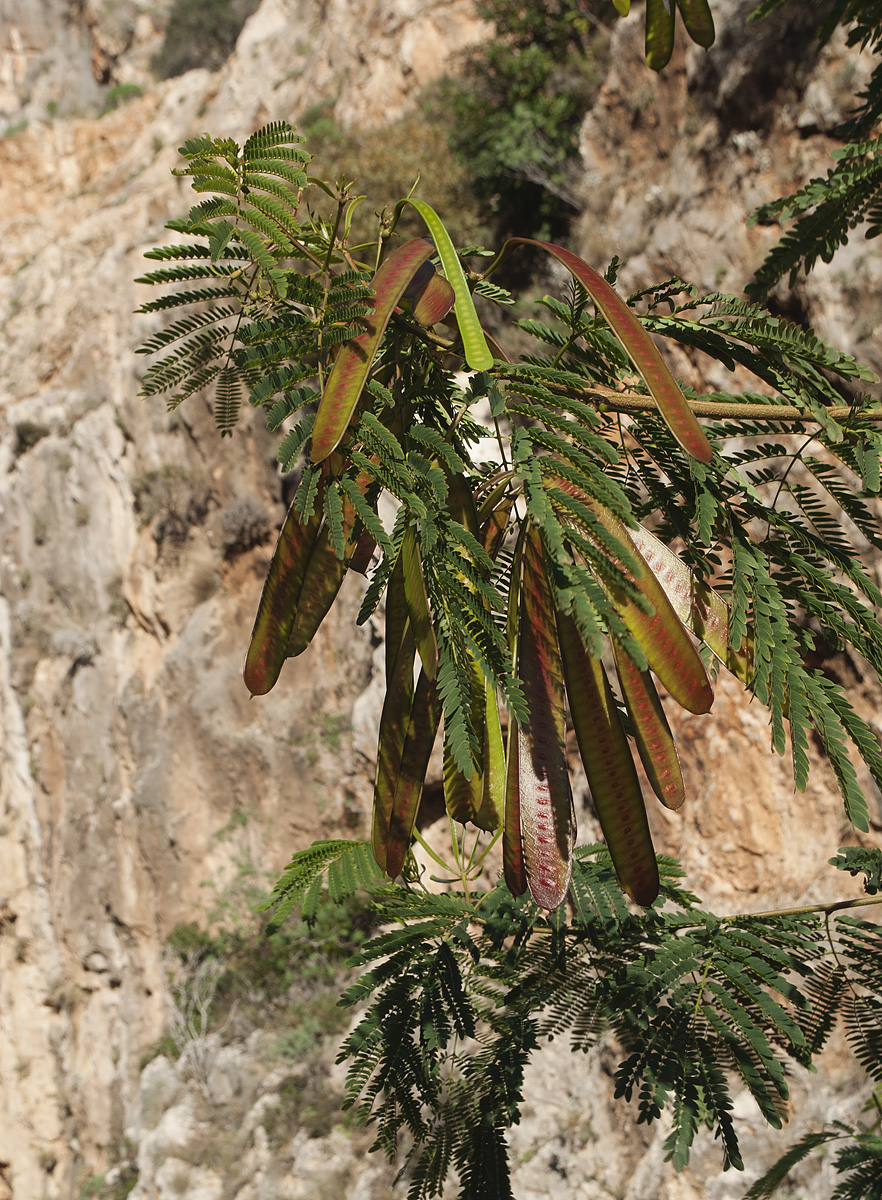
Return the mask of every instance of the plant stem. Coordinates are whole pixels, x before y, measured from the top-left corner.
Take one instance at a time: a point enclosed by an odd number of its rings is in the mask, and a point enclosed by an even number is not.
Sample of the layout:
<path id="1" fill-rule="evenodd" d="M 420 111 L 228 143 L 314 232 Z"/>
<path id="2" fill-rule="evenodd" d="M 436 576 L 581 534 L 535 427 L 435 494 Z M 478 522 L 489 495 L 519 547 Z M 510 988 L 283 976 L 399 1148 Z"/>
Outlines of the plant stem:
<path id="1" fill-rule="evenodd" d="M 737 914 L 722 919 L 726 924 L 743 919 L 770 918 L 817 913 L 822 914 L 828 914 L 841 910 L 859 907 L 873 906 L 882 904 L 882 895 L 877 897 L 838 901 L 825 904 L 807 905 L 753 913 Z"/>
<path id="2" fill-rule="evenodd" d="M 806 423 L 816 423 L 810 414 L 797 406 L 789 405 L 744 403 L 703 400 L 688 400 L 689 409 L 698 416 L 721 419 L 728 418 Z M 543 379 L 543 387 L 558 394 L 582 400 L 595 400 L 602 410 L 630 413 L 653 413 L 659 411 L 653 397 L 627 392 L 619 392 L 604 385 L 589 383 L 582 389 Z M 882 409 L 863 411 L 852 406 L 830 406 L 826 411 L 830 418 L 837 421 L 858 417 L 875 422 L 882 421 Z M 497 369 L 496 376 L 514 382 L 525 376 L 512 371 Z"/>

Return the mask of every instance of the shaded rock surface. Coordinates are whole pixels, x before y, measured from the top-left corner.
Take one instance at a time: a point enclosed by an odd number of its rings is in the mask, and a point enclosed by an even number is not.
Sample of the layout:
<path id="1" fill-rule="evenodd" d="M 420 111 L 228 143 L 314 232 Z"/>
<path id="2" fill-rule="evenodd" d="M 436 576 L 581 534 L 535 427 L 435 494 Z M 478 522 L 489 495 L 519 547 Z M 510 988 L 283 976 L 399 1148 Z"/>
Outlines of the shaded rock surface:
<path id="1" fill-rule="evenodd" d="M 232 445 L 219 442 L 208 407 L 198 398 L 171 416 L 137 398 L 140 363 L 133 351 L 150 326 L 137 308 L 143 251 L 163 239 L 162 223 L 190 203 L 183 184 L 169 175 L 179 143 L 207 129 L 241 138 L 262 121 L 292 117 L 326 100 L 342 123 L 376 124 L 396 116 L 453 52 L 483 32 L 468 2 L 265 0 L 243 28 L 234 57 L 218 72 L 195 70 L 157 86 L 149 76 L 170 6 L 124 2 L 0 1 L 0 116 L 14 132 L 0 147 L 0 696 L 0 1195 L 35 1200 L 75 1195 L 86 1179 L 138 1172 L 137 1200 L 346 1196 L 366 1200 L 389 1196 L 394 1171 L 364 1152 L 370 1139 L 332 1118 L 306 1115 L 310 1071 L 339 1097 L 342 1077 L 327 1046 L 307 1064 L 283 1064 L 258 1029 L 202 1045 L 203 1059 L 141 1061 L 167 1027 L 162 947 L 174 925 L 206 914 L 207 897 L 235 884 L 244 862 L 265 883 L 312 838 L 363 825 L 370 803 L 372 731 L 378 718 L 381 622 L 354 629 L 359 586 L 352 580 L 311 649 L 287 667 L 270 701 L 248 700 L 239 669 L 282 505 L 272 438 L 247 414 Z M 584 254 L 601 267 L 614 251 L 626 257 L 625 286 L 678 272 L 705 287 L 741 287 L 775 233 L 743 226 L 750 207 L 824 169 L 847 77 L 859 77 L 866 65 L 837 42 L 807 65 L 794 62 L 773 87 L 775 39 L 760 64 L 739 49 L 745 4 L 726 0 L 719 47 L 708 55 L 680 46 L 670 72 L 658 80 L 641 65 L 638 19 L 615 32 L 611 70 L 583 133 L 585 213 L 574 232 Z M 816 871 L 843 840 L 842 809 L 826 767 L 818 763 L 806 795 L 794 797 L 788 762 L 770 757 L 765 713 L 722 682 L 712 717 L 673 716 L 691 796 L 681 814 L 652 813 L 659 848 L 682 856 L 690 885 L 725 912 L 855 893 L 852 881 Z M 721 1175 L 714 1146 L 702 1143 L 683 1177 L 662 1163 L 664 1128 L 636 1134 L 631 1111 L 611 1103 L 611 1050 L 578 1060 L 555 1043 L 531 1068 L 529 1103 L 511 1141 L 518 1197 L 735 1197 L 744 1181 Z M 879 259 L 859 240 L 797 293 L 820 333 L 878 366 Z M 799 1132 L 824 1115 L 854 1116 L 865 1082 L 834 1046 L 824 1090 L 794 1103 Z M 767 1163 L 780 1144 L 745 1105 L 737 1115 Z M 879 712 L 879 696 L 846 661 L 837 662 L 863 712 Z M 131 81 L 145 94 L 97 120 L 108 87 Z M 581 783 L 583 841 L 597 837 Z M 805 1195 L 830 1194 L 823 1176 Z"/>

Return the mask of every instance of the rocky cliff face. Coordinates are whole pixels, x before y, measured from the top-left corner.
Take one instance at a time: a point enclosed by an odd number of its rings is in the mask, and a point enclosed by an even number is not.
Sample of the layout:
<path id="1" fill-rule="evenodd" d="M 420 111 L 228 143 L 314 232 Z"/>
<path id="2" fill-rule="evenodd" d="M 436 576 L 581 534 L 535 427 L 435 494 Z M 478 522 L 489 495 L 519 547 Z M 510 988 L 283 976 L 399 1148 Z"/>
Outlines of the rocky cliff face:
<path id="1" fill-rule="evenodd" d="M 309 652 L 288 665 L 271 701 L 248 701 L 239 668 L 282 503 L 271 438 L 247 417 L 232 444 L 220 444 L 207 409 L 198 399 L 171 416 L 137 398 L 143 318 L 136 317 L 143 250 L 163 239 L 162 223 L 190 202 L 171 172 L 177 144 L 206 129 L 241 137 L 263 121 L 292 117 L 327 99 L 341 122 L 374 125 L 397 115 L 454 50 L 483 32 L 468 2 L 264 0 L 221 71 L 196 70 L 157 86 L 148 74 L 169 7 L 130 2 L 0 2 L 0 113 L 13 134 L 0 141 L 0 316 L 0 1027 L 0 1194 L 28 1200 L 79 1195 L 84 1182 L 123 1160 L 138 1164 L 137 1198 L 388 1196 L 391 1173 L 359 1155 L 365 1141 L 319 1123 L 280 1142 L 268 1117 L 294 1076 L 263 1050 L 259 1030 L 222 1048 L 216 1039 L 201 1077 L 163 1057 L 140 1067 L 166 1026 L 162 950 L 171 927 L 199 915 L 247 869 L 270 878 L 291 852 L 322 833 L 359 825 L 369 805 L 378 626 L 352 631 L 357 589 L 349 588 Z M 743 4 L 731 0 L 719 47 L 706 56 L 680 48 L 673 70 L 659 81 L 640 65 L 637 21 L 616 32 L 611 71 L 583 135 L 585 214 L 576 232 L 588 257 L 602 265 L 614 250 L 629 257 L 626 283 L 680 271 L 706 287 L 740 287 L 772 233 L 742 227 L 751 205 L 821 169 L 844 80 L 864 68 L 838 44 L 807 69 L 783 74 L 786 102 L 738 56 Z M 841 842 L 841 805 L 821 764 L 806 796 L 794 798 L 787 763 L 769 758 L 765 714 L 723 685 L 712 718 L 681 718 L 677 741 L 687 750 L 690 799 L 683 814 L 655 813 L 659 847 L 682 855 L 693 886 L 724 907 L 760 907 L 827 896 L 843 882 L 813 874 Z M 519 1196 L 676 1197 L 741 1194 L 701 1152 L 692 1171 L 676 1180 L 661 1162 L 661 1133 L 634 1140 L 632 1114 L 611 1108 L 608 1066 L 600 1055 L 587 1070 L 560 1051 L 537 1066 L 530 1107 L 514 1140 Z M 800 293 L 813 321 L 842 347 L 872 358 L 873 305 L 881 304 L 879 265 L 859 243 Z M 137 83 L 145 94 L 97 119 L 108 85 Z M 878 712 L 878 697 L 854 675 L 856 703 Z M 841 1116 L 862 1081 L 845 1078 Z M 319 1078 L 340 1088 L 326 1064 Z"/>

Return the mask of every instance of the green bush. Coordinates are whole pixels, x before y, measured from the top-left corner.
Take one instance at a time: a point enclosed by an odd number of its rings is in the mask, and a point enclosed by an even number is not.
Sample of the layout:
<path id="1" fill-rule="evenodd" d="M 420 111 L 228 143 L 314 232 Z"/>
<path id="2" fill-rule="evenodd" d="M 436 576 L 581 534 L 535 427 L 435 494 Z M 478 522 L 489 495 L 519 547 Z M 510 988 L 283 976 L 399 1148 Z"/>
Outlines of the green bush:
<path id="1" fill-rule="evenodd" d="M 115 110 L 127 102 L 143 96 L 143 90 L 139 85 L 132 83 L 118 83 L 109 88 L 105 96 L 104 101 L 99 117 Z"/>
<path id="2" fill-rule="evenodd" d="M 608 3 L 582 3 L 578 0 L 543 0 L 527 6 L 516 0 L 484 0 L 476 6 L 480 16 L 495 23 L 495 37 L 466 51 L 461 58 L 461 73 L 448 77 L 426 94 L 426 110 L 433 121 L 449 129 L 449 145 L 457 162 L 471 173 L 477 198 L 505 231 L 548 236 L 561 228 L 576 207 L 569 166 L 576 159 L 578 130 L 598 91 L 606 67 L 608 32 L 599 19 L 608 22 L 612 11 Z"/>
<path id="3" fill-rule="evenodd" d="M 232 52 L 245 21 L 257 9 L 259 0 L 175 0 L 169 19 L 163 44 L 153 61 L 153 68 L 159 78 L 171 78 L 198 67 L 216 70 L 223 64 Z"/>
<path id="4" fill-rule="evenodd" d="M 414 110 L 383 126 L 363 131 L 344 129 L 332 118 L 333 105 L 316 105 L 302 114 L 301 123 L 305 144 L 320 163 L 324 178 L 355 180 L 353 194 L 366 196 L 353 215 L 352 243 L 372 241 L 376 230 L 376 212 L 386 204 L 389 196 L 408 195 L 418 178 L 417 196 L 427 196 L 449 216 L 449 228 L 456 244 L 473 244 L 488 239 L 468 164 L 459 160 L 448 145 L 447 129 L 430 114 Z M 397 226 L 402 233 L 419 234 L 423 231 L 418 217 L 406 212 Z M 331 199 L 316 198 L 316 210 L 330 215 L 334 208 Z"/>

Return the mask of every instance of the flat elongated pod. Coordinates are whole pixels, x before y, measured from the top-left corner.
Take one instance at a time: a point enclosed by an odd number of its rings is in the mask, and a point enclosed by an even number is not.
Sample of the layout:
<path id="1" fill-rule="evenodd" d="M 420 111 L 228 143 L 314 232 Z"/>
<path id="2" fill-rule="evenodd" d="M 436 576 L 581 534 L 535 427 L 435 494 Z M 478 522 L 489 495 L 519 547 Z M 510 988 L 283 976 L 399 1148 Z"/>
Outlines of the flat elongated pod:
<path id="1" fill-rule="evenodd" d="M 527 889 L 527 881 L 521 833 L 520 797 L 519 738 L 516 718 L 512 714 L 509 719 L 507 751 L 503 833 L 503 864 L 504 878 L 509 891 L 515 896 L 521 896 Z"/>
<path id="2" fill-rule="evenodd" d="M 452 751 L 445 742 L 443 754 L 443 778 L 445 805 L 448 814 L 452 820 L 458 824 L 474 823 L 480 806 L 482 789 L 482 777 L 477 770 L 473 771 L 471 778 L 467 778 L 457 767 Z"/>
<path id="3" fill-rule="evenodd" d="M 620 721 L 611 689 L 600 661 L 588 656 L 572 617 L 559 612 L 557 619 L 570 713 L 596 811 L 618 876 L 624 890 L 637 903 L 646 906 L 653 902 L 659 891 L 659 876 L 642 794 L 627 739 Z"/>
<path id="4" fill-rule="evenodd" d="M 631 535 L 646 562 L 664 590 L 681 621 L 708 646 L 720 661 L 744 683 L 749 683 L 753 673 L 753 639 L 745 638 L 737 651 L 729 645 L 729 608 L 725 600 L 704 581 L 697 578 L 682 560 L 649 531 L 641 527 L 631 531 Z"/>
<path id="5" fill-rule="evenodd" d="M 588 292 L 626 351 L 645 382 L 658 407 L 660 413 L 683 450 L 695 459 L 707 463 L 711 461 L 713 452 L 708 440 L 679 387 L 647 332 L 629 307 L 600 274 L 572 252 L 555 244 L 524 238 L 512 238 L 506 244 L 487 275 L 506 257 L 508 248 L 520 244 L 536 245 L 551 254 L 569 270 Z M 672 4 L 674 0 L 649 0 L 649 4 L 657 3 L 663 6 L 665 2 Z"/>
<path id="6" fill-rule="evenodd" d="M 645 50 L 646 62 L 653 70 L 660 71 L 666 66 L 670 59 L 674 43 L 674 0 L 647 0 L 645 35 Z"/>
<path id="7" fill-rule="evenodd" d="M 677 0 L 687 31 L 692 41 L 706 49 L 714 43 L 715 37 L 715 30 L 712 15 L 707 0 Z"/>
<path id="8" fill-rule="evenodd" d="M 394 879 L 402 870 L 410 845 L 422 795 L 425 779 L 440 719 L 441 705 L 437 684 L 423 670 L 416 685 L 389 817 L 385 870 Z"/>
<path id="9" fill-rule="evenodd" d="M 418 238 L 406 243 L 389 255 L 376 272 L 371 285 L 375 293 L 373 312 L 366 318 L 364 331 L 340 345 L 325 385 L 313 428 L 310 458 L 312 462 L 322 462 L 336 448 L 349 426 L 390 318 L 412 278 L 423 264 L 435 253 L 434 247 L 428 239 Z"/>
<path id="10" fill-rule="evenodd" d="M 653 612 L 650 616 L 617 586 L 613 578 L 605 582 L 616 603 L 620 616 L 643 650 L 653 670 L 670 693 L 682 707 L 696 714 L 708 713 L 713 703 L 713 691 L 701 658 L 661 585 L 641 555 L 629 529 L 614 515 L 591 499 L 590 504 L 599 519 L 614 536 L 632 549 L 640 567 L 639 572 L 624 571 L 652 606 Z"/>
<path id="11" fill-rule="evenodd" d="M 362 554 L 371 552 L 375 544 L 371 535 L 365 531 L 356 543 L 353 538 L 357 517 L 355 507 L 347 494 L 341 497 L 342 518 L 343 558 L 338 557 L 326 521 L 312 550 L 304 577 L 301 593 L 286 652 L 288 657 L 295 657 L 306 649 L 329 611 L 339 591 L 356 551 L 360 550 Z M 359 477 L 357 484 L 363 495 L 370 481 L 366 474 Z"/>
<path id="12" fill-rule="evenodd" d="M 455 300 L 455 293 L 447 279 L 437 273 L 433 271 L 431 277 L 413 303 L 413 316 L 422 325 L 429 327 L 444 319 L 453 307 Z"/>
<path id="13" fill-rule="evenodd" d="M 403 558 L 400 553 L 390 576 L 385 596 L 385 667 L 387 680 L 392 676 L 395 661 L 405 633 L 409 626 L 409 617 L 404 586 L 404 565 Z"/>
<path id="14" fill-rule="evenodd" d="M 480 535 L 480 541 L 490 557 L 495 561 L 503 544 L 510 519 L 514 501 L 514 495 L 508 495 L 502 497 L 490 511 L 481 524 Z"/>
<path id="15" fill-rule="evenodd" d="M 409 198 L 398 202 L 395 212 L 396 219 L 405 204 L 414 207 L 425 223 L 434 242 L 443 268 L 455 296 L 454 311 L 467 365 L 473 370 L 480 371 L 487 370 L 493 365 L 493 356 L 490 351 L 458 256 L 448 233 L 440 218 L 433 208 L 424 201 Z"/>
<path id="16" fill-rule="evenodd" d="M 391 671 L 387 672 L 387 686 L 380 724 L 374 794 L 372 829 L 372 849 L 377 863 L 385 872 L 393 807 L 414 700 L 414 674 L 415 642 L 408 624 L 405 628 Z"/>
<path id="17" fill-rule="evenodd" d="M 657 798 L 668 808 L 679 809 L 685 800 L 685 788 L 675 743 L 658 694 L 649 672 L 640 670 L 617 643 L 613 643 L 615 661 L 624 699 L 635 735 L 635 741 L 649 781 Z"/>
<path id="18" fill-rule="evenodd" d="M 401 549 L 401 559 L 403 566 L 404 595 L 411 626 L 423 667 L 429 679 L 434 679 L 437 672 L 438 647 L 428 602 L 416 531 L 409 525 L 404 534 Z"/>
<path id="19" fill-rule="evenodd" d="M 253 696 L 267 694 L 276 683 L 286 656 L 289 639 L 296 615 L 310 558 L 318 536 L 322 518 L 321 505 L 317 503 L 311 516 L 303 523 L 292 503 L 281 529 L 272 557 L 261 596 L 244 667 L 244 682 Z"/>
<path id="20" fill-rule="evenodd" d="M 575 823 L 565 755 L 565 693 L 552 590 L 547 574 L 544 550 L 538 528 L 530 526 L 524 538 L 521 571 L 521 594 L 518 627 L 517 674 L 522 683 L 529 714 L 529 724 L 518 726 L 519 796 L 521 839 L 528 886 L 536 904 L 551 911 L 565 899 L 571 876 Z"/>
<path id="21" fill-rule="evenodd" d="M 485 679 L 486 711 L 484 729 L 484 747 L 481 801 L 473 822 L 480 828 L 488 831 L 498 828 L 503 819 L 506 776 L 505 767 L 505 754 L 496 689 L 492 681 Z"/>

